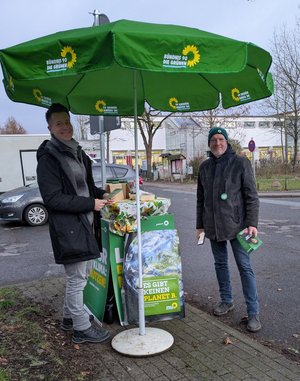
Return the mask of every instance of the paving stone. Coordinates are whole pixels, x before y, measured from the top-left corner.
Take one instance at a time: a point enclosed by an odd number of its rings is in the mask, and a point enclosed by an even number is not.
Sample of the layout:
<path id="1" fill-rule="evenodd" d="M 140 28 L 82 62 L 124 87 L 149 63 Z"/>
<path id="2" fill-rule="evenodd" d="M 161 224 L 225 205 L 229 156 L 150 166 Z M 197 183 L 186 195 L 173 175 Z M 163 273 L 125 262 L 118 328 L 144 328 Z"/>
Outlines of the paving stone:
<path id="1" fill-rule="evenodd" d="M 280 354 L 262 345 L 239 331 L 227 326 L 215 317 L 198 310 L 186 303 L 186 318 L 153 323 L 148 325 L 165 329 L 173 335 L 175 341 L 173 346 L 169 351 L 152 357 L 136 358 L 122 355 L 113 350 L 110 344 L 103 345 L 103 350 L 99 356 L 99 362 L 94 366 L 100 366 L 103 371 L 100 381 L 124 381 L 129 379 L 140 381 L 232 381 L 300 381 L 300 367 Z M 64 293 L 65 283 L 62 277 L 45 279 L 13 286 L 18 288 L 26 297 L 30 297 L 33 302 L 40 303 L 51 306 L 56 319 L 60 319 Z M 115 323 L 107 327 L 113 335 L 126 329 Z M 227 335 L 231 339 L 232 344 L 224 345 L 224 339 Z"/>

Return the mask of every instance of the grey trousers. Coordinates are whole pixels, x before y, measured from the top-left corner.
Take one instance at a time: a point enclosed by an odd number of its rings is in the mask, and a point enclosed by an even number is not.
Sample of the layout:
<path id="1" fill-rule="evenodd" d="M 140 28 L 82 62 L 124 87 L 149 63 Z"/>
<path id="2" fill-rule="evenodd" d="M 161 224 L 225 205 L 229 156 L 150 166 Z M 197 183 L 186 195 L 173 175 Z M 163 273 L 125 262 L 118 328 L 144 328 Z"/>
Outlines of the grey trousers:
<path id="1" fill-rule="evenodd" d="M 91 325 L 88 312 L 84 309 L 83 296 L 83 291 L 87 281 L 88 273 L 90 269 L 91 261 L 85 261 L 69 264 L 64 265 L 65 270 L 66 274 L 66 287 L 64 303 L 63 310 L 63 318 L 72 318 L 73 322 L 73 329 L 81 331 L 88 329 Z"/>

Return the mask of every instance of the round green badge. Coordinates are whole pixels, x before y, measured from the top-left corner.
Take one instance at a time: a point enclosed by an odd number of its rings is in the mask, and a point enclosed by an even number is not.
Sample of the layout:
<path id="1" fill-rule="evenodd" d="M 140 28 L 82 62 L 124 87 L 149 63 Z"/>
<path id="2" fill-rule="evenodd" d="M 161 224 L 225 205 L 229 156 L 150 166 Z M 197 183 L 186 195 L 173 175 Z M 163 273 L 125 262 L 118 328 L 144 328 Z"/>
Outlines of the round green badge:
<path id="1" fill-rule="evenodd" d="M 226 193 L 222 193 L 220 197 L 222 200 L 227 200 L 228 197 Z"/>

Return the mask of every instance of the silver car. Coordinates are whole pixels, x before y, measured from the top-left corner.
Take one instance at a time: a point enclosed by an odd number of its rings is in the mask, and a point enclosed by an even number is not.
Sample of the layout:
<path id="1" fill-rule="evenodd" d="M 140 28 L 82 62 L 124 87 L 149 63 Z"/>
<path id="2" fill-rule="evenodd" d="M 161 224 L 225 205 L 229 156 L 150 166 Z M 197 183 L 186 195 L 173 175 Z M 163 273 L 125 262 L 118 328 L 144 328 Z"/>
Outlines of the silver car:
<path id="1" fill-rule="evenodd" d="M 4 193 L 0 195 L 0 221 L 16 221 L 25 222 L 31 226 L 39 226 L 45 224 L 48 220 L 48 213 L 41 196 L 37 183 L 34 183 L 27 186 L 20 187 Z M 106 175 L 108 181 L 117 180 L 125 180 L 129 183 L 133 183 L 135 179 L 135 171 L 130 166 L 111 164 L 106 164 Z M 102 186 L 101 175 L 101 163 L 93 163 L 92 170 L 93 168 L 93 175 L 96 186 L 100 187 Z M 142 184 L 142 180 L 140 177 L 140 184 Z"/>

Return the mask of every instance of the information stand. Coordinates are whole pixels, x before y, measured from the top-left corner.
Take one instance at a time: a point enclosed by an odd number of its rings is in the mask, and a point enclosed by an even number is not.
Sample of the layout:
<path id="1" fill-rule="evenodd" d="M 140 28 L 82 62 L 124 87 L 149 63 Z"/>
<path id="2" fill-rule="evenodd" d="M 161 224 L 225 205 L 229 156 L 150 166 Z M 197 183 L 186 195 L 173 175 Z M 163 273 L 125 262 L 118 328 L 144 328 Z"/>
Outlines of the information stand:
<path id="1" fill-rule="evenodd" d="M 136 323 L 137 305 L 137 297 L 130 283 L 135 280 L 127 274 L 123 274 L 123 271 L 130 269 L 130 274 L 134 273 L 136 264 L 134 256 L 132 256 L 133 263 L 126 261 L 126 265 L 124 268 L 125 247 L 129 247 L 128 241 L 130 240 L 131 250 L 135 251 L 134 244 L 135 234 L 126 235 L 122 236 L 111 232 L 109 228 L 111 221 L 103 219 L 101 221 L 102 245 L 103 251 L 100 258 L 94 261 L 91 272 L 84 290 L 84 303 L 86 307 L 99 321 L 103 321 L 107 302 L 108 292 L 108 285 L 111 278 L 118 317 L 121 325 Z M 177 313 L 177 317 L 184 317 L 184 308 L 182 278 L 182 274 L 175 274 L 173 268 L 171 274 L 167 274 L 171 269 L 167 268 L 158 275 L 148 268 L 143 280 L 145 308 L 145 316 L 147 321 L 171 319 Z M 163 230 L 168 230 L 170 234 L 177 235 L 174 224 L 174 218 L 172 214 L 165 214 L 157 216 L 150 216 L 142 220 L 141 224 L 142 232 L 142 242 L 149 238 L 149 234 L 153 234 L 161 232 L 161 237 L 165 236 Z M 177 268 L 181 266 L 180 256 L 177 260 Z M 158 266 L 162 268 L 163 264 Z"/>

